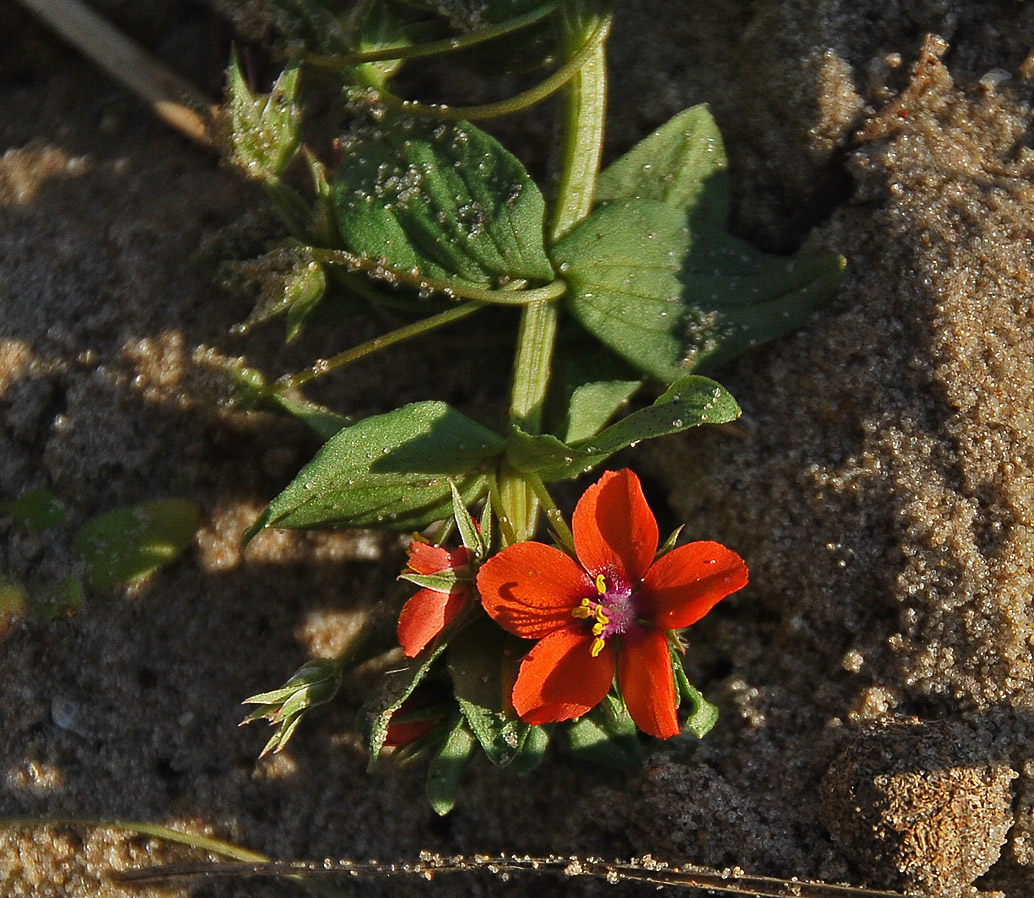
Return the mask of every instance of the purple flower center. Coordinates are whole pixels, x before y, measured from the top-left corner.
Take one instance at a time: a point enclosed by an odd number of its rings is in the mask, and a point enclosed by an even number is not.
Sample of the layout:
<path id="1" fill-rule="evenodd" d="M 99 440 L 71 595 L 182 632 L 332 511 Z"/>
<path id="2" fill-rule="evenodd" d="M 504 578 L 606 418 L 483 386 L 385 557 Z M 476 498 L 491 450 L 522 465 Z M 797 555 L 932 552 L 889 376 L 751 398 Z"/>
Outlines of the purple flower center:
<path id="1" fill-rule="evenodd" d="M 636 594 L 631 585 L 623 581 L 621 577 L 613 576 L 609 579 L 602 572 L 595 577 L 597 595 L 590 598 L 586 597 L 571 611 L 574 617 L 592 622 L 591 630 L 594 637 L 591 652 L 594 658 L 601 652 L 608 637 L 625 633 L 637 620 Z"/>

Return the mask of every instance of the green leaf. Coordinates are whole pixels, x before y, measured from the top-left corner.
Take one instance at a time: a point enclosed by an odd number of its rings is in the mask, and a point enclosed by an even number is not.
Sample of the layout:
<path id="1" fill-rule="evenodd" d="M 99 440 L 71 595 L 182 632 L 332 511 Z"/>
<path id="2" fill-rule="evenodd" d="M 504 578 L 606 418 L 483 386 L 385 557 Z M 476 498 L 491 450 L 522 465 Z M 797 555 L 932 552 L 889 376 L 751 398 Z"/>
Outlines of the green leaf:
<path id="1" fill-rule="evenodd" d="M 558 244 L 553 255 L 568 284 L 566 300 L 575 319 L 613 351 L 645 373 L 664 382 L 727 361 L 751 347 L 801 326 L 812 312 L 830 299 L 839 284 L 844 262 L 835 254 L 800 254 L 788 258 L 766 255 L 715 228 L 688 226 L 689 212 L 655 199 L 633 199 L 602 206 Z"/>
<path id="2" fill-rule="evenodd" d="M 457 715 L 455 725 L 429 766 L 426 789 L 431 804 L 435 812 L 442 817 L 447 814 L 454 808 L 460 779 L 471 757 L 476 741 L 462 716 Z"/>
<path id="3" fill-rule="evenodd" d="M 11 628 L 25 619 L 29 611 L 27 595 L 24 589 L 19 583 L 8 577 L 0 574 L 0 637 L 4 636 Z"/>
<path id="4" fill-rule="evenodd" d="M 690 706 L 690 713 L 682 728 L 699 738 L 703 738 L 715 725 L 719 716 L 718 708 L 706 700 L 703 695 L 690 684 L 683 667 L 681 654 L 671 648 L 670 650 L 678 697 L 688 702 Z"/>
<path id="5" fill-rule="evenodd" d="M 538 767 L 542 762 L 552 734 L 552 725 L 533 725 L 528 728 L 526 736 L 522 741 L 514 758 L 508 769 L 519 775 L 525 775 Z"/>
<path id="6" fill-rule="evenodd" d="M 625 417 L 590 439 L 569 445 L 549 434 L 531 435 L 515 427 L 507 444 L 507 460 L 516 470 L 537 475 L 547 482 L 575 477 L 590 470 L 621 449 L 632 446 L 643 440 L 679 432 L 698 425 L 726 423 L 738 417 L 740 410 L 734 399 L 722 386 L 696 374 L 677 381 L 650 406 Z"/>
<path id="7" fill-rule="evenodd" d="M 630 769 L 641 765 L 643 756 L 635 725 L 621 701 L 612 694 L 608 694 L 601 704 L 579 719 L 568 725 L 567 734 L 573 752 L 591 764 L 598 764 L 617 769 Z"/>
<path id="8" fill-rule="evenodd" d="M 43 531 L 59 525 L 66 517 L 66 510 L 53 491 L 42 488 L 27 491 L 14 500 L 0 503 L 0 511 L 10 515 L 23 526 L 32 531 Z"/>
<path id="9" fill-rule="evenodd" d="M 269 95 L 253 94 L 240 69 L 239 60 L 233 58 L 228 73 L 226 110 L 228 117 L 231 160 L 249 176 L 267 182 L 276 182 L 293 159 L 298 147 L 301 110 L 295 101 L 297 91 L 299 70 L 295 68 L 286 69 L 276 81 Z"/>
<path id="10" fill-rule="evenodd" d="M 500 454 L 504 445 L 500 437 L 441 402 L 429 401 L 411 404 L 340 429 L 271 504 L 244 536 L 245 545 L 262 528 L 306 529 L 379 527 L 403 530 L 418 529 L 450 515 L 452 508 L 451 479 L 468 506 L 488 492 L 490 461 Z"/>
<path id="11" fill-rule="evenodd" d="M 434 663 L 446 648 L 451 633 L 455 632 L 457 622 L 453 621 L 439 637 L 416 657 L 382 675 L 375 687 L 364 703 L 358 714 L 357 726 L 369 753 L 369 768 L 375 765 L 385 741 L 392 717 L 426 676 Z"/>
<path id="12" fill-rule="evenodd" d="M 728 212 L 727 160 L 721 135 L 706 105 L 698 105 L 679 113 L 612 164 L 599 176 L 595 194 L 596 203 L 626 199 L 648 199 L 661 201 L 675 208 L 691 211 L 692 225 L 705 224 L 724 229 Z"/>
<path id="13" fill-rule="evenodd" d="M 333 188 L 339 228 L 348 250 L 369 259 L 381 259 L 390 269 L 446 280 L 453 278 L 484 284 L 503 284 L 515 278 L 553 281 L 553 270 L 544 248 L 544 199 L 520 162 L 489 135 L 466 122 L 443 124 L 387 113 L 385 120 L 356 134 L 346 145 L 344 158 L 336 173 Z"/>
<path id="14" fill-rule="evenodd" d="M 192 541 L 200 523 L 200 511 L 196 503 L 182 499 L 170 499 L 150 502 L 109 512 L 87 522 L 76 535 L 73 546 L 88 566 L 87 580 L 90 586 L 97 589 L 140 579 L 173 560 Z"/>
<path id="15" fill-rule="evenodd" d="M 448 656 L 448 668 L 453 681 L 455 694 L 465 717 L 491 761 L 498 766 L 506 766 L 513 762 L 532 728 L 515 716 L 510 697 L 523 649 L 520 642 L 490 622 L 483 621 L 469 627 L 452 642 Z"/>
<path id="16" fill-rule="evenodd" d="M 570 444 L 589 439 L 598 434 L 606 424 L 628 401 L 641 388 L 642 382 L 638 380 L 620 380 L 587 383 L 577 387 L 571 395 L 567 418 L 561 432 L 563 441 Z"/>

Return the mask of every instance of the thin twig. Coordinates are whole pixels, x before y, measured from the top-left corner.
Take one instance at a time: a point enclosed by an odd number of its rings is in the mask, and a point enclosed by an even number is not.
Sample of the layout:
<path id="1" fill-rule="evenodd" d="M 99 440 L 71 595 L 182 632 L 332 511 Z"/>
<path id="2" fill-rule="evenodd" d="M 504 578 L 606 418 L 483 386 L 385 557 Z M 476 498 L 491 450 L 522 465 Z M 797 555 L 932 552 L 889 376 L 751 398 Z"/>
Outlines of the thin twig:
<path id="1" fill-rule="evenodd" d="M 752 875 L 738 868 L 717 869 L 693 865 L 673 866 L 647 858 L 632 862 L 562 856 L 534 857 L 523 855 L 503 855 L 443 856 L 423 852 L 418 860 L 390 862 L 345 860 L 314 862 L 280 861 L 253 864 L 232 862 L 201 864 L 180 864 L 123 871 L 114 875 L 118 881 L 143 883 L 166 879 L 201 876 L 280 876 L 413 877 L 427 879 L 443 874 L 486 872 L 507 878 L 514 873 L 559 875 L 567 878 L 584 877 L 604 880 L 610 883 L 637 882 L 680 889 L 707 890 L 752 898 L 903 898 L 901 893 L 813 880 Z"/>
<path id="2" fill-rule="evenodd" d="M 211 148 L 209 128 L 213 105 L 189 84 L 174 74 L 79 0 L 21 0 L 22 4 L 34 13 L 50 27 L 148 104 L 157 116 L 191 140 L 207 148 Z"/>

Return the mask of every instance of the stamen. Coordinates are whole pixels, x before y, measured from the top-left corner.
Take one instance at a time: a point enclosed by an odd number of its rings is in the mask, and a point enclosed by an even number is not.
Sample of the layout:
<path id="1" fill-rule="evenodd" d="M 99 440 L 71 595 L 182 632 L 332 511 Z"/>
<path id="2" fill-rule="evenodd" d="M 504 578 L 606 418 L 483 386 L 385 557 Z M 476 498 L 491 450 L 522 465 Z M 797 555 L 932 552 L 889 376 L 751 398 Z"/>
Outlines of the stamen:
<path id="1" fill-rule="evenodd" d="M 605 576 L 601 573 L 596 576 L 595 583 L 597 591 L 600 595 L 605 595 L 607 591 Z"/>
<path id="2" fill-rule="evenodd" d="M 581 619 L 587 619 L 595 615 L 591 606 L 592 604 L 588 598 L 583 598 L 579 606 L 574 607 L 571 612 L 574 617 Z"/>
<path id="3" fill-rule="evenodd" d="M 591 647 L 591 656 L 595 658 L 600 654 L 605 645 L 604 639 L 597 636 L 594 640 Z"/>

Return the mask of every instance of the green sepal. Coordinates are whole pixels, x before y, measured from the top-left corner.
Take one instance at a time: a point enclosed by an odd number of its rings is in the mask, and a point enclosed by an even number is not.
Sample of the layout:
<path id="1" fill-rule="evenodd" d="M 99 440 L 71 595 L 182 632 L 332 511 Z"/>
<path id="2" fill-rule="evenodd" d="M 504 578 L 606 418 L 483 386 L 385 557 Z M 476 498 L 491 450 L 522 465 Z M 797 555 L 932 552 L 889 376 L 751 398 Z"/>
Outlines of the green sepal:
<path id="1" fill-rule="evenodd" d="M 480 562 L 485 558 L 488 552 L 488 547 L 481 532 L 469 512 L 455 484 L 450 480 L 453 515 L 464 546 L 471 552 L 475 561 Z M 485 501 L 490 504 L 490 497 Z"/>
<path id="2" fill-rule="evenodd" d="M 229 264 L 228 268 L 243 279 L 258 284 L 259 299 L 249 317 L 236 330 L 244 333 L 281 315 L 286 315 L 286 341 L 291 344 L 301 333 L 304 322 L 325 296 L 328 284 L 325 268 L 313 258 L 308 248 L 287 245 L 256 259 Z"/>
<path id="3" fill-rule="evenodd" d="M 230 151 L 231 160 L 249 176 L 268 183 L 275 183 L 290 164 L 297 152 L 302 112 L 296 101 L 299 71 L 297 67 L 287 69 L 278 78 L 269 94 L 253 94 L 242 73 L 238 59 L 234 56 L 228 72 L 226 108 L 228 115 Z"/>
<path id="4" fill-rule="evenodd" d="M 641 766 L 643 755 L 636 728 L 622 701 L 612 694 L 608 694 L 602 702 L 585 715 L 566 726 L 567 735 L 572 751 L 590 764 L 599 764 L 616 769 L 629 769 Z"/>
<path id="5" fill-rule="evenodd" d="M 486 619 L 469 627 L 450 644 L 447 662 L 457 700 L 467 721 L 492 763 L 501 767 L 507 766 L 515 760 L 532 727 L 515 716 L 510 697 L 524 645 Z"/>
<path id="6" fill-rule="evenodd" d="M 43 531 L 59 525 L 64 519 L 67 513 L 63 505 L 53 492 L 44 488 L 39 488 L 24 492 L 16 499 L 0 503 L 0 513 L 8 514 L 21 525 L 31 531 Z"/>
<path id="7" fill-rule="evenodd" d="M 288 744 L 305 713 L 314 707 L 328 703 L 335 697 L 340 687 L 342 672 L 341 666 L 333 660 L 313 658 L 296 671 L 284 686 L 278 689 L 254 695 L 244 700 L 242 704 L 256 704 L 260 706 L 244 717 L 240 726 L 264 719 L 276 727 L 259 756 L 279 752 Z"/>
<path id="8" fill-rule="evenodd" d="M 149 502 L 108 512 L 90 520 L 78 531 L 72 546 L 87 565 L 87 582 L 93 588 L 98 589 L 141 579 L 176 558 L 193 539 L 200 524 L 200 509 L 196 503 L 183 499 L 169 499 Z"/>
<path id="9" fill-rule="evenodd" d="M 725 227 L 728 211 L 728 163 L 721 135 L 706 105 L 699 105 L 680 112 L 609 166 L 598 178 L 595 193 L 596 203 L 630 199 L 645 199 L 661 201 L 675 208 L 689 211 L 692 226 L 709 225 L 721 229 Z"/>
<path id="10" fill-rule="evenodd" d="M 519 747 L 517 753 L 508 769 L 519 775 L 524 775 L 534 770 L 542 763 L 551 738 L 553 729 L 553 725 L 529 725 L 527 733 Z"/>
<path id="11" fill-rule="evenodd" d="M 445 570 L 430 574 L 421 574 L 410 572 L 404 572 L 399 575 L 398 579 L 407 581 L 419 587 L 443 593 L 451 593 L 460 584 L 470 584 L 472 580 L 471 576 L 461 577 L 452 570 Z"/>
<path id="12" fill-rule="evenodd" d="M 574 317 L 611 350 L 646 374 L 664 382 L 722 363 L 758 344 L 781 335 L 803 324 L 812 312 L 831 298 L 841 279 L 844 260 L 835 254 L 799 254 L 788 258 L 766 255 L 714 227 L 690 227 L 690 213 L 658 199 L 629 199 L 600 206 L 554 248 L 554 257 L 568 284 L 566 302 Z"/>
<path id="13" fill-rule="evenodd" d="M 385 119 L 348 140 L 342 162 L 332 181 L 338 228 L 348 250 L 358 256 L 380 260 L 389 269 L 444 280 L 454 279 L 491 286 L 504 284 L 517 278 L 551 282 L 555 276 L 544 246 L 544 198 L 519 161 L 491 136 L 466 122 L 443 124 L 386 112 Z"/>
<path id="14" fill-rule="evenodd" d="M 696 374 L 678 380 L 650 406 L 625 417 L 590 439 L 568 444 L 549 434 L 531 435 L 514 426 L 507 447 L 507 460 L 512 467 L 525 473 L 536 474 L 545 481 L 563 480 L 585 473 L 618 451 L 644 440 L 679 432 L 698 425 L 726 423 L 737 418 L 741 411 L 732 396 L 718 383 Z"/>
<path id="15" fill-rule="evenodd" d="M 676 697 L 680 704 L 683 700 L 689 703 L 690 712 L 682 727 L 682 729 L 702 739 L 715 725 L 719 716 L 718 708 L 706 700 L 702 694 L 689 683 L 682 664 L 682 655 L 674 647 L 670 647 L 670 651 L 676 687 Z"/>
<path id="16" fill-rule="evenodd" d="M 379 527 L 400 530 L 417 530 L 452 513 L 451 481 L 455 482 L 465 504 L 471 505 L 488 492 L 490 463 L 504 450 L 502 438 L 442 402 L 430 401 L 411 404 L 384 414 L 373 416 L 336 432 L 243 536 L 245 545 L 263 528 L 310 529 Z"/>
<path id="17" fill-rule="evenodd" d="M 433 809 L 440 817 L 449 813 L 455 805 L 460 779 L 472 755 L 476 742 L 475 738 L 462 715 L 456 715 L 454 726 L 429 766 L 426 787 L 427 794 Z"/>

